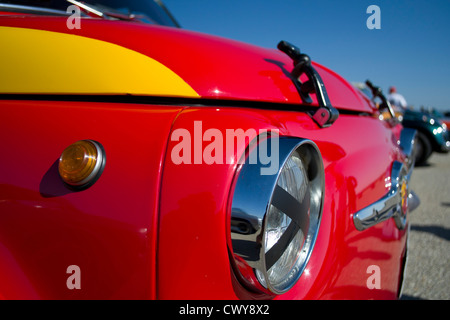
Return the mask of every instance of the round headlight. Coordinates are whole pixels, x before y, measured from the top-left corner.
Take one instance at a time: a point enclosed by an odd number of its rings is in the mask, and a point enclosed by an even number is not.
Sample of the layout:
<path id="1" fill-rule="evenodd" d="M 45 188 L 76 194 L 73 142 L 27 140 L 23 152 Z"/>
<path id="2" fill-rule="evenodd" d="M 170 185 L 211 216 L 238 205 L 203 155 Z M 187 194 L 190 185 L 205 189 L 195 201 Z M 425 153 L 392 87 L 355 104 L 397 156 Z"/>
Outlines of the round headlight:
<path id="1" fill-rule="evenodd" d="M 71 145 L 64 150 L 59 160 L 59 173 L 63 181 L 68 185 L 79 190 L 87 188 L 97 181 L 103 170 L 106 160 L 102 146 L 97 142 L 90 140 L 82 140 Z"/>
<path id="2" fill-rule="evenodd" d="M 279 150 L 271 150 L 271 155 L 278 154 L 279 158 L 280 168 L 275 175 L 261 175 L 261 164 L 243 164 L 237 177 L 232 201 L 231 224 L 231 242 L 235 268 L 240 279 L 249 288 L 273 294 L 281 294 L 290 289 L 300 277 L 310 257 L 318 231 L 322 212 L 324 188 L 324 172 L 322 159 L 316 145 L 312 142 L 304 139 L 271 137 L 270 139 L 279 139 Z M 237 228 L 238 225 L 247 227 Z"/>

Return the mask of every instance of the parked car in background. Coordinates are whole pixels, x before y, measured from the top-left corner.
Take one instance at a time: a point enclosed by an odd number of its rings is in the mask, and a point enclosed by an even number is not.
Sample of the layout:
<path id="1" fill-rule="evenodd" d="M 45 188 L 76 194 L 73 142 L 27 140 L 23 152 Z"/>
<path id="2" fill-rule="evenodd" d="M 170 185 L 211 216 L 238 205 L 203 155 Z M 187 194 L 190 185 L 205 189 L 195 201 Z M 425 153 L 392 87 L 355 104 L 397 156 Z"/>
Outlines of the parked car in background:
<path id="1" fill-rule="evenodd" d="M 407 185 L 414 168 L 414 130 L 403 127 L 398 121 L 383 121 L 375 104 L 338 74 L 315 62 L 289 42 L 281 41 L 274 50 L 181 29 L 159 0 L 116 1 L 0 1 L 0 133 L 3 155 L 0 159 L 0 298 L 11 299 L 396 299 L 400 296 L 407 253 L 408 215 L 416 198 Z"/>
<path id="2" fill-rule="evenodd" d="M 433 152 L 442 153 L 448 153 L 450 149 L 450 135 L 446 124 L 441 119 L 430 113 L 411 110 L 405 110 L 403 117 L 402 124 L 406 127 L 415 128 L 418 132 L 418 147 L 417 164 L 424 164 Z"/>
<path id="3" fill-rule="evenodd" d="M 449 115 L 445 115 L 445 113 L 439 111 L 434 108 L 421 108 L 420 112 L 426 113 L 436 118 L 446 125 L 447 129 L 449 128 L 450 124 L 450 117 Z"/>
<path id="4" fill-rule="evenodd" d="M 417 130 L 416 165 L 424 165 L 433 152 L 442 153 L 448 153 L 450 149 L 450 134 L 447 125 L 440 114 L 435 111 L 430 112 L 425 110 L 421 111 L 406 109 L 399 111 L 388 110 L 386 106 L 386 101 L 384 107 L 382 106 L 383 102 L 381 102 L 380 107 L 383 119 L 397 118 L 405 128 L 411 128 Z M 370 99 L 374 101 L 379 97 L 381 100 L 386 99 L 380 89 L 374 86 L 370 83 L 355 83 L 354 85 L 370 98 Z M 374 87 L 377 94 L 370 87 Z"/>

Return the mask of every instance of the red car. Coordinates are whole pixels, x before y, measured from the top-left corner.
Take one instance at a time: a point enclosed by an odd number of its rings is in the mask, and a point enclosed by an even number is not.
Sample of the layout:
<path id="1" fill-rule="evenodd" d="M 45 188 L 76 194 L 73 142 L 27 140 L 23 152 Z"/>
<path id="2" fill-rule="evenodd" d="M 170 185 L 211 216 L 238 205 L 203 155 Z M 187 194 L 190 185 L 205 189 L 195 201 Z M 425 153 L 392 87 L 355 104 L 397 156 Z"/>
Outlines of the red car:
<path id="1" fill-rule="evenodd" d="M 376 106 L 338 74 L 315 62 L 289 42 L 281 41 L 276 49 L 267 49 L 181 29 L 159 1 L 10 1 L 0 0 L 0 131 L 2 150 L 0 161 L 0 298 L 9 299 L 394 299 L 399 297 L 407 254 L 408 214 L 416 198 L 407 185 L 413 169 L 413 130 L 405 129 L 397 122 L 381 121 Z"/>

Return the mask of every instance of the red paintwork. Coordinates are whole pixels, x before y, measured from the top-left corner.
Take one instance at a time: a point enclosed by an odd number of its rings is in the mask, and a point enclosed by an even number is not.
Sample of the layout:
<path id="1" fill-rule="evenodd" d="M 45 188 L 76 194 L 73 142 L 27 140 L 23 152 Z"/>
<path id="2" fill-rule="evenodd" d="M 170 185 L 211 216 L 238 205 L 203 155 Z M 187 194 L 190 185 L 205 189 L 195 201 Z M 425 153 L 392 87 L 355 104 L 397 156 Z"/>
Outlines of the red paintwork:
<path id="1" fill-rule="evenodd" d="M 331 128 L 319 130 L 308 116 L 300 113 L 206 108 L 192 109 L 178 116 L 174 129 L 179 128 L 193 129 L 193 121 L 203 121 L 205 131 L 210 128 L 217 128 L 224 132 L 232 124 L 232 128 L 279 129 L 281 135 L 297 136 L 311 139 L 316 142 L 324 158 L 326 187 L 325 212 L 315 249 L 308 266 L 309 276 L 304 274 L 294 288 L 278 298 L 285 299 L 396 298 L 399 274 L 399 262 L 405 246 L 405 232 L 399 232 L 392 220 L 363 232 L 356 231 L 351 218 L 353 213 L 377 200 L 386 193 L 385 178 L 390 176 L 390 162 L 401 157 L 394 145 L 391 131 L 386 124 L 371 117 L 341 116 Z M 231 189 L 235 165 L 175 165 L 166 157 L 161 196 L 159 247 L 159 286 L 158 297 L 164 299 L 182 299 L 186 297 L 196 299 L 248 298 L 248 292 L 232 281 L 225 238 L 227 234 L 227 221 L 229 193 L 220 191 Z M 382 272 L 382 290 L 367 290 L 367 268 L 375 263 L 388 272 Z M 168 144 L 170 150 L 176 142 L 172 142 Z"/>
<path id="2" fill-rule="evenodd" d="M 396 298 L 407 232 L 398 230 L 391 219 L 362 232 L 355 230 L 352 214 L 377 200 L 387 193 L 386 182 L 394 160 L 405 160 L 397 144 L 401 127 L 379 121 L 372 105 L 345 81 L 327 69 L 316 64 L 334 105 L 344 109 L 366 112 L 370 115 L 341 115 L 332 127 L 319 129 L 309 116 L 302 112 L 233 108 L 166 106 L 84 102 L 0 100 L 0 131 L 3 152 L 0 160 L 0 298 L 11 299 L 69 298 L 208 299 L 259 298 L 240 285 L 231 269 L 227 244 L 230 202 L 236 165 L 174 165 L 169 154 L 176 142 L 170 141 L 170 135 L 176 128 L 186 128 L 193 134 L 194 121 L 202 121 L 203 129 L 216 128 L 224 134 L 226 129 L 279 129 L 281 135 L 309 138 L 317 144 L 324 159 L 326 188 L 323 217 L 317 242 L 306 271 L 292 289 L 276 299 L 337 299 Z M 289 70 L 293 67 L 288 57 L 274 50 L 269 50 L 191 32 L 127 22 L 116 22 L 86 19 L 79 34 L 123 45 L 148 55 L 164 64 L 177 73 L 203 97 L 208 98 L 300 103 L 297 92 L 279 66 L 264 59 L 279 61 Z M 57 175 L 56 161 L 65 147 L 81 139 L 93 139 L 103 144 L 107 155 L 105 172 L 94 186 L 82 192 L 71 192 L 63 186 Z M 64 18 L 31 18 L 17 19 L 0 17 L 0 25 L 19 26 L 66 32 Z M 74 264 L 80 266 L 82 273 L 82 290 L 68 290 L 66 268 Z M 369 265 L 378 265 L 381 269 L 381 290 L 369 290 L 366 285 Z"/>
<path id="3" fill-rule="evenodd" d="M 171 123 L 181 108 L 146 107 L 133 105 L 90 103 L 1 101 L 1 131 L 2 141 L 5 152 L 1 158 L 0 195 L 0 271 L 1 294 L 7 298 L 105 298 L 154 298 L 155 254 L 158 197 L 160 186 L 159 177 Z M 85 138 L 101 141 L 107 153 L 107 165 L 100 180 L 85 192 L 73 193 L 63 186 L 58 176 L 56 162 L 64 148 L 72 143 Z M 82 269 L 82 291 L 68 291 L 65 284 L 67 277 L 66 268 L 74 263 Z M 6 261 L 13 261 L 15 273 L 21 274 L 18 278 L 3 270 L 12 268 Z M 27 286 L 17 286 L 17 279 L 23 279 Z"/>
<path id="4" fill-rule="evenodd" d="M 93 19 L 83 19 L 81 30 L 69 30 L 66 26 L 66 18 L 43 18 L 35 17 L 27 19 L 18 19 L 6 17 L 0 18 L 0 25 L 32 28 L 80 35 L 117 44 L 147 55 L 167 66 L 188 83 L 200 96 L 207 98 L 266 101 L 284 103 L 301 103 L 300 98 L 291 80 L 284 73 L 293 69 L 292 60 L 277 50 L 266 49 L 230 40 L 189 31 L 159 26 L 150 26 L 139 23 L 105 21 Z M 374 112 L 374 107 L 367 103 L 356 89 L 336 74 L 325 67 L 315 64 L 326 86 L 332 104 L 337 107 L 364 112 Z"/>
<path id="5" fill-rule="evenodd" d="M 0 15 L 8 15 L 20 17 L 21 16 L 28 16 L 31 14 L 22 13 L 8 12 L 4 11 L 0 11 Z"/>

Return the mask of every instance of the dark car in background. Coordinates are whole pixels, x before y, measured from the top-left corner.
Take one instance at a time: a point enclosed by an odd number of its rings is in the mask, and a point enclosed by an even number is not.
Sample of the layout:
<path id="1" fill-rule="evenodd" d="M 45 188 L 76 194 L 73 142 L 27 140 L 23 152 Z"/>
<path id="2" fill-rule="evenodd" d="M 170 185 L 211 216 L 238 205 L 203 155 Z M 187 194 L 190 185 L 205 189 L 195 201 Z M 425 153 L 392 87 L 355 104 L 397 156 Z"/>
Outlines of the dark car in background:
<path id="1" fill-rule="evenodd" d="M 404 111 L 403 115 L 402 123 L 404 127 L 413 128 L 417 130 L 418 143 L 417 148 L 416 163 L 419 165 L 424 164 L 433 152 L 444 153 L 448 153 L 450 149 L 450 135 L 446 125 L 442 120 L 431 113 L 407 109 Z"/>
<path id="2" fill-rule="evenodd" d="M 375 102 L 378 98 L 381 102 L 377 104 L 382 112 L 381 114 L 384 119 L 397 118 L 405 128 L 417 129 L 416 142 L 416 165 L 424 165 L 433 152 L 444 153 L 448 153 L 450 149 L 450 134 L 443 117 L 436 110 L 430 111 L 424 110 L 420 111 L 409 109 L 397 110 L 394 112 L 390 106 L 386 103 L 386 99 L 380 89 L 374 86 L 368 80 L 368 83 L 353 83 L 357 88 Z"/>

